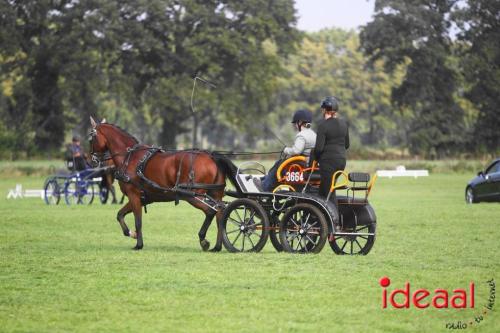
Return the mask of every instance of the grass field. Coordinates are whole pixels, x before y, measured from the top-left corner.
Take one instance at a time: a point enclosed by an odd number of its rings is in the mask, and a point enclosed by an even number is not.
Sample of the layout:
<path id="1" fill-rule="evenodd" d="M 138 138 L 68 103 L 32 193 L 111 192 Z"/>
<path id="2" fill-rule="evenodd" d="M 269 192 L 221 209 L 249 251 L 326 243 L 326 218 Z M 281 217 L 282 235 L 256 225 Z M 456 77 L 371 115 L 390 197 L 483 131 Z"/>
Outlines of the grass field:
<path id="1" fill-rule="evenodd" d="M 43 177 L 0 178 L 1 253 L 0 284 L 0 332 L 61 332 L 66 331 L 137 332 L 447 332 L 446 323 L 468 323 L 467 331 L 496 332 L 500 330 L 500 305 L 496 304 L 493 311 L 482 314 L 489 295 L 487 280 L 500 278 L 500 204 L 465 205 L 463 197 L 464 187 L 471 174 L 432 174 L 429 178 L 411 179 L 379 179 L 370 198 L 378 216 L 377 239 L 371 254 L 362 257 L 336 256 L 327 245 L 319 255 L 292 255 L 274 252 L 270 244 L 259 254 L 203 253 L 198 246 L 197 233 L 203 219 L 202 213 L 183 203 L 176 207 L 172 204 L 150 205 L 144 221 L 145 249 L 139 252 L 131 251 L 134 241 L 121 235 L 115 216 L 119 207 L 114 205 L 70 206 L 47 206 L 39 199 L 5 200 L 6 191 L 21 182 L 25 188 L 42 187 Z M 472 309 L 382 309 L 379 278 L 389 276 L 393 284 L 387 289 L 402 288 L 407 280 L 412 288 L 445 289 L 468 288 L 469 282 L 474 280 L 476 287 L 476 307 Z M 483 320 L 470 325 L 481 313 Z M 213 228 L 210 237 L 214 239 Z"/>

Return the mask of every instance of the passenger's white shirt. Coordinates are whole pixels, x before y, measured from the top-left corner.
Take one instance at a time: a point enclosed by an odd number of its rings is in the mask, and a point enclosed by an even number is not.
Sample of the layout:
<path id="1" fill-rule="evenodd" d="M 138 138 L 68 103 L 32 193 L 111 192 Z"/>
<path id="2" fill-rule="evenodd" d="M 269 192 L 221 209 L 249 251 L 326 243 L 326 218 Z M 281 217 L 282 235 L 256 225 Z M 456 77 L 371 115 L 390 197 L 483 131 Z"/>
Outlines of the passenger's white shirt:
<path id="1" fill-rule="evenodd" d="M 296 134 L 294 143 L 292 147 L 287 147 L 284 149 L 284 153 L 289 156 L 298 155 L 303 155 L 310 156 L 311 150 L 315 147 L 316 139 L 316 134 L 311 128 L 305 128 Z"/>

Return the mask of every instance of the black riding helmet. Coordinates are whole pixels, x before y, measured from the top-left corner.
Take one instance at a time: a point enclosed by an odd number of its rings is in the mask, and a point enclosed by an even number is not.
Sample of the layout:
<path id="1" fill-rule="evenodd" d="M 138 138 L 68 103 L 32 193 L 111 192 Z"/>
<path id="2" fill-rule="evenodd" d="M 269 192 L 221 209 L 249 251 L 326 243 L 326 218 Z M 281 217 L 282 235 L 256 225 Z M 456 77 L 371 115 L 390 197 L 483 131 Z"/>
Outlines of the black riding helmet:
<path id="1" fill-rule="evenodd" d="M 296 123 L 300 121 L 307 123 L 311 123 L 312 121 L 312 113 L 309 111 L 304 109 L 300 109 L 295 112 L 293 116 L 292 123 Z"/>
<path id="2" fill-rule="evenodd" d="M 329 96 L 324 99 L 321 104 L 321 108 L 326 110 L 329 111 L 338 111 L 339 107 L 339 103 L 337 99 L 335 97 L 331 96 Z"/>

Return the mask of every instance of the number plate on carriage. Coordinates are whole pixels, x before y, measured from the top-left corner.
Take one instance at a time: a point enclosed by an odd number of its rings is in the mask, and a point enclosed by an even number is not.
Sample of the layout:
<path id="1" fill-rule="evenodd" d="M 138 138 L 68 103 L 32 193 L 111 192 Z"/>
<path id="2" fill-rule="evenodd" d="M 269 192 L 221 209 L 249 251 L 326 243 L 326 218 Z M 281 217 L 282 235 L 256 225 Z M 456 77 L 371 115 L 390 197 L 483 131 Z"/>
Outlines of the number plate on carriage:
<path id="1" fill-rule="evenodd" d="M 285 178 L 287 182 L 302 182 L 304 181 L 304 177 L 303 172 L 295 171 L 296 172 L 292 172 L 288 171 L 290 172 L 286 172 L 286 178 Z"/>

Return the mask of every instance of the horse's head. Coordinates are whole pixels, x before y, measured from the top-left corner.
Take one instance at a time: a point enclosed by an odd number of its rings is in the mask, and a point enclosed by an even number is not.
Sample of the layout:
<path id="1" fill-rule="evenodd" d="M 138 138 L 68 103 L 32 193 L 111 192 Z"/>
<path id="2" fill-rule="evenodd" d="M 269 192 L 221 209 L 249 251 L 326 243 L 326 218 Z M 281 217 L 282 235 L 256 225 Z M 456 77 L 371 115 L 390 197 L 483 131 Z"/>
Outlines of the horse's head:
<path id="1" fill-rule="evenodd" d="M 95 166 L 100 166 L 105 160 L 109 159 L 109 149 L 107 140 L 105 136 L 100 129 L 101 124 L 106 123 L 104 118 L 101 123 L 98 124 L 92 117 L 90 117 L 91 125 L 91 130 L 89 134 L 90 151 L 90 155 L 92 160 L 92 164 Z"/>

